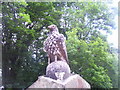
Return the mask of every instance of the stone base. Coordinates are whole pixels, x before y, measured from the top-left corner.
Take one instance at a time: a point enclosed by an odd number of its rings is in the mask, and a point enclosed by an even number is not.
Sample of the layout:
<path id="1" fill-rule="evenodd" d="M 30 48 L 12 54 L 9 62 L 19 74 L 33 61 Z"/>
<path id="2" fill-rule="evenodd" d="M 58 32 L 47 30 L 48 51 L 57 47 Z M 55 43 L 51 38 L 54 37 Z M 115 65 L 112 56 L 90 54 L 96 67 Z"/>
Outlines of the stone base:
<path id="1" fill-rule="evenodd" d="M 63 81 L 57 80 L 52 79 L 47 77 L 41 76 L 40 76 L 36 82 L 34 82 L 30 87 L 29 86 L 27 90 L 29 90 L 33 88 L 86 88 L 90 89 L 90 87 L 89 83 L 85 81 L 82 77 L 77 74 L 73 75 L 72 75 Z"/>

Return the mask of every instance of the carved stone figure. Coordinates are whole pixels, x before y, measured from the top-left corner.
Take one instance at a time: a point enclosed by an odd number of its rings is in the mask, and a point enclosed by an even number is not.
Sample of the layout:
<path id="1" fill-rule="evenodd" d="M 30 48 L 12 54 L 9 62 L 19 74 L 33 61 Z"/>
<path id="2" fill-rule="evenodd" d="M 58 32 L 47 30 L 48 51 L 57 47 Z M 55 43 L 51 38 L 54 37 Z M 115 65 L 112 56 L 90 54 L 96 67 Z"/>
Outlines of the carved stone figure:
<path id="1" fill-rule="evenodd" d="M 56 25 L 51 25 L 47 27 L 49 28 L 47 29 L 51 30 L 49 31 L 49 35 L 45 41 L 44 44 L 44 48 L 43 48 L 46 53 L 47 53 L 48 57 L 48 64 L 52 63 L 50 62 L 59 61 L 66 61 L 68 64 L 68 58 L 66 48 L 65 42 L 65 38 L 63 34 L 60 34 Z"/>
<path id="2" fill-rule="evenodd" d="M 48 65 L 46 69 L 46 76 L 56 80 L 62 80 L 60 81 L 64 80 L 70 76 L 71 74 L 70 68 L 68 64 L 64 61 L 55 61 L 57 62 L 53 62 Z"/>

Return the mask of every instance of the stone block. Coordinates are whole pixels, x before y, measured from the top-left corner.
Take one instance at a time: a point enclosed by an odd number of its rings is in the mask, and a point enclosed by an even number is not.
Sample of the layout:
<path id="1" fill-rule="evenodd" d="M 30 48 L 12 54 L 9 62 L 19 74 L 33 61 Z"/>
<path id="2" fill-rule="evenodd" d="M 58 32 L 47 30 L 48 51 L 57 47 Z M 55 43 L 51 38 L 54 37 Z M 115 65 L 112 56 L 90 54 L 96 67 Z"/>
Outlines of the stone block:
<path id="1" fill-rule="evenodd" d="M 90 89 L 91 88 L 89 83 L 82 78 L 82 77 L 77 74 L 73 75 L 72 75 L 66 79 L 62 81 L 58 80 L 55 80 L 48 77 L 40 76 L 36 82 L 35 82 L 30 86 L 29 86 L 27 90 L 30 90 L 34 88 L 62 88 L 66 89 L 71 88 L 85 88 Z"/>

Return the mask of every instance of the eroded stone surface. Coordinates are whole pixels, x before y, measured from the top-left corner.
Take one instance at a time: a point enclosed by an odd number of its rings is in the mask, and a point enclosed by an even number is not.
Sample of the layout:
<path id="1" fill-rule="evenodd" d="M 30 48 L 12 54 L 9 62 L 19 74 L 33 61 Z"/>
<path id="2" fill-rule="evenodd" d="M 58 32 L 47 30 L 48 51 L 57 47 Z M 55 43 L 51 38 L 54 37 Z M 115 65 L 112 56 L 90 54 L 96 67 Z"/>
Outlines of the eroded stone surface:
<path id="1" fill-rule="evenodd" d="M 32 88 L 65 88 L 63 89 L 72 88 L 88 88 L 89 90 L 90 86 L 89 83 L 85 81 L 82 77 L 77 74 L 73 75 L 72 75 L 65 80 L 64 81 L 60 81 L 49 78 L 48 77 L 40 76 L 36 82 L 31 85 L 28 89 L 28 90 Z"/>
<path id="2" fill-rule="evenodd" d="M 62 61 L 55 61 L 57 62 L 53 62 L 47 66 L 46 71 L 46 76 L 50 77 L 51 78 L 57 80 L 57 79 L 64 80 L 70 76 L 71 74 L 70 68 L 68 64 L 66 62 Z"/>

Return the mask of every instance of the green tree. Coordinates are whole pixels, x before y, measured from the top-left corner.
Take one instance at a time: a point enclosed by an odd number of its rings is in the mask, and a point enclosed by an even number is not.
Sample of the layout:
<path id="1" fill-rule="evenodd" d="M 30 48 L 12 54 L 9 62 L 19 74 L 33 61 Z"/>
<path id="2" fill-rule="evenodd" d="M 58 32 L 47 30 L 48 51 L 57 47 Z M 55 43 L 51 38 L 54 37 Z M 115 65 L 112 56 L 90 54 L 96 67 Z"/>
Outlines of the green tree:
<path id="1" fill-rule="evenodd" d="M 23 83 L 24 85 L 27 80 L 24 77 L 25 74 L 28 75 L 28 74 L 24 73 L 22 72 L 26 72 L 25 67 L 28 67 L 31 61 L 31 53 L 27 51 L 29 46 L 35 38 L 35 31 L 33 29 L 29 29 L 26 27 L 26 23 L 31 23 L 30 18 L 31 17 L 27 14 L 25 14 L 26 9 L 24 8 L 28 5 L 24 2 L 19 3 L 15 2 L 2 2 L 2 22 L 3 32 L 3 36 L 2 43 L 3 41 L 2 52 L 2 57 L 3 73 L 2 72 L 3 80 L 3 85 L 7 86 L 8 87 L 14 87 L 20 84 L 18 80 L 18 77 L 24 79 L 23 80 L 22 84 Z M 19 77 L 21 75 L 22 73 L 22 77 Z"/>
<path id="2" fill-rule="evenodd" d="M 79 40 L 77 34 L 76 36 L 77 30 L 75 29 L 71 30 L 73 31 L 69 31 L 67 32 L 68 38 L 67 43 L 68 55 L 71 62 L 70 66 L 71 66 L 72 71 L 79 74 L 84 78 L 90 83 L 92 87 L 96 88 L 100 87 L 98 88 L 110 88 L 112 87 L 111 80 L 107 73 L 108 69 L 108 66 L 109 68 L 112 62 L 112 60 L 110 60 L 108 56 L 110 56 L 110 55 L 107 51 L 108 47 L 106 43 L 107 42 L 105 42 L 101 39 L 99 37 L 94 40 L 93 40 L 88 43 L 87 42 L 83 40 Z"/>
<path id="3" fill-rule="evenodd" d="M 65 8 L 65 12 L 63 15 L 63 25 L 65 29 L 66 27 L 67 33 L 67 46 L 69 58 L 71 63 L 70 64 L 72 69 L 75 73 L 79 73 L 84 78 L 95 88 L 99 87 L 102 88 L 110 88 L 115 86 L 113 86 L 114 81 L 117 85 L 117 75 L 116 71 L 118 71 L 114 68 L 115 66 L 115 64 L 113 64 L 115 58 L 113 54 L 111 54 L 109 44 L 107 43 L 106 36 L 102 35 L 101 32 L 101 31 L 105 31 L 108 33 L 110 33 L 110 29 L 114 27 L 113 17 L 109 11 L 109 10 L 105 4 L 104 3 L 82 2 L 80 3 L 66 3 Z M 115 73 L 114 74 L 112 77 L 111 73 Z"/>
<path id="4" fill-rule="evenodd" d="M 24 2 L 2 2 L 2 16 L 3 24 L 2 22 L 3 30 L 2 50 L 3 64 L 3 84 L 7 87 L 19 87 L 24 88 L 32 84 L 38 77 L 38 75 L 45 75 L 45 71 L 47 64 L 47 57 L 45 52 L 43 52 L 43 42 L 47 36 L 48 31 L 47 26 L 51 24 L 56 24 L 58 27 L 60 32 L 64 34 L 67 38 L 66 42 L 68 54 L 70 62 L 70 66 L 73 72 L 80 74 L 84 78 L 90 83 L 92 87 L 108 88 L 112 87 L 112 82 L 117 80 L 116 75 L 116 67 L 112 67 L 117 63 L 114 63 L 113 59 L 115 59 L 112 51 L 111 51 L 106 39 L 106 36 L 102 35 L 100 31 L 105 31 L 110 33 L 110 28 L 114 28 L 112 20 L 113 19 L 112 15 L 104 3 L 82 2 L 77 3 L 71 2 L 28 2 L 22 1 Z M 111 74 L 114 73 L 115 75 Z"/>
<path id="5" fill-rule="evenodd" d="M 3 41 L 2 39 L 3 45 L 3 50 L 2 48 L 3 54 L 3 85 L 7 87 L 17 87 L 24 88 L 32 84 L 38 77 L 38 75 L 42 75 L 45 74 L 45 70 L 47 63 L 46 64 L 47 59 L 46 55 L 43 51 L 42 49 L 43 45 L 43 42 L 47 35 L 45 34 L 47 33 L 45 27 L 53 23 L 56 24 L 58 24 L 57 20 L 54 19 L 60 18 L 61 12 L 54 10 L 54 5 L 51 3 L 44 3 L 38 2 L 40 3 L 28 2 L 19 2 L 21 3 L 15 2 L 2 2 L 2 6 L 3 24 L 2 22 L 3 30 Z"/>

